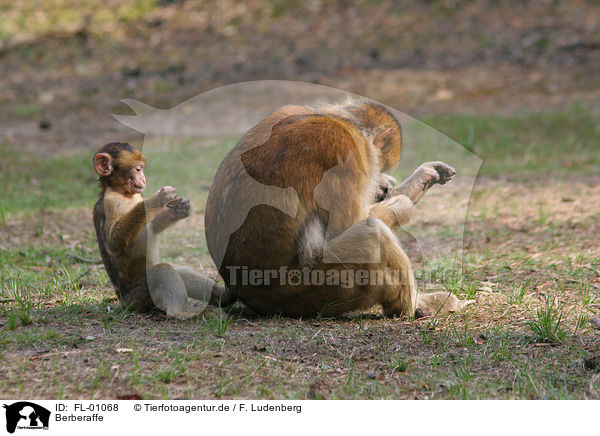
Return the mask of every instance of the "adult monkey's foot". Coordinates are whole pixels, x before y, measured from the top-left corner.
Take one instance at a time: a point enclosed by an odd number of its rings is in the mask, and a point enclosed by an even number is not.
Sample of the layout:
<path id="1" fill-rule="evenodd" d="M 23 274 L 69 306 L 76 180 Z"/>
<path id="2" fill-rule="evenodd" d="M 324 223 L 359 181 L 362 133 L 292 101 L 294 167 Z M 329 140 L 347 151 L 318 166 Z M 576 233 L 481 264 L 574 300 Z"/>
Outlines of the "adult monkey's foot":
<path id="1" fill-rule="evenodd" d="M 417 168 L 410 177 L 409 177 L 399 186 L 395 187 L 392 191 L 390 196 L 405 195 L 411 199 L 415 205 L 418 202 L 429 188 L 435 184 L 443 185 L 450 181 L 456 175 L 456 170 L 446 163 L 439 161 L 425 162 Z"/>

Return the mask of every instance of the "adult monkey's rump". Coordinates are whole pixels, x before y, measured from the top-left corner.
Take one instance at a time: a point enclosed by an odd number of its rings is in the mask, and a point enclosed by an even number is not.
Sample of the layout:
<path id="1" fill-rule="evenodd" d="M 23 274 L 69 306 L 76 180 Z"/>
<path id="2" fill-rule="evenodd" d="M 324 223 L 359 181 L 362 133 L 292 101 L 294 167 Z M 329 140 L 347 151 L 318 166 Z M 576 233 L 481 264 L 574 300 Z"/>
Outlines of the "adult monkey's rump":
<path id="1" fill-rule="evenodd" d="M 414 317 L 417 307 L 435 313 L 443 304 L 446 310 L 459 310 L 464 304 L 450 293 L 433 293 L 418 297 L 410 261 L 390 228 L 409 222 L 413 206 L 430 186 L 436 183 L 444 184 L 454 176 L 454 169 L 441 162 L 424 163 L 401 185 L 395 187 L 395 180 L 384 173 L 398 165 L 402 143 L 401 128 L 394 116 L 382 106 L 364 100 L 352 100 L 340 105 L 300 106 L 285 106 L 275 111 L 248 132 L 225 158 L 218 169 L 207 202 L 205 224 L 208 248 L 227 286 L 249 307 L 262 314 L 281 314 L 291 316 L 336 315 L 381 304 L 385 316 L 404 315 Z"/>

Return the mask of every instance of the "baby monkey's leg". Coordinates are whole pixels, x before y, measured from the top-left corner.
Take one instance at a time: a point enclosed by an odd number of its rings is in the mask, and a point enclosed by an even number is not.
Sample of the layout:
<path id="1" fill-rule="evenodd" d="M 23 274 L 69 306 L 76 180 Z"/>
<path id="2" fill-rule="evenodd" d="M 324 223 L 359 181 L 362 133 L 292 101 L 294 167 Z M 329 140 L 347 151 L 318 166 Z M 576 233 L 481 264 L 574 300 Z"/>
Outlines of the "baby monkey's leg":
<path id="1" fill-rule="evenodd" d="M 218 284 L 213 280 L 207 277 L 203 274 L 187 266 L 178 266 L 174 268 L 179 274 L 185 285 L 188 297 L 198 300 L 203 301 L 212 305 L 225 307 L 234 303 L 237 299 L 233 292 L 221 284 Z"/>
<path id="2" fill-rule="evenodd" d="M 149 292 L 156 307 L 166 312 L 168 316 L 172 316 L 181 319 L 187 319 L 200 314 L 205 309 L 206 303 L 193 299 L 189 298 L 184 281 L 178 272 L 170 265 L 166 263 L 160 263 L 149 268 L 147 272 L 147 277 Z"/>

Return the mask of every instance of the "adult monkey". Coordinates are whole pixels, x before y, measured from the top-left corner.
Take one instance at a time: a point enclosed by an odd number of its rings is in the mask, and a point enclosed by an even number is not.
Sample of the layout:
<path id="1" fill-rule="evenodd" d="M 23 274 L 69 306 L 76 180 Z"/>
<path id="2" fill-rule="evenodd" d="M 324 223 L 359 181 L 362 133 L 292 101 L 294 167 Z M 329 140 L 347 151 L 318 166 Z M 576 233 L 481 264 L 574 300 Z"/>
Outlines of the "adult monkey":
<path id="1" fill-rule="evenodd" d="M 381 304 L 385 316 L 404 315 L 413 317 L 417 307 L 434 314 L 444 306 L 444 310 L 459 310 L 465 305 L 451 293 L 439 292 L 417 296 L 411 264 L 391 228 L 408 222 L 413 206 L 430 186 L 436 183 L 444 184 L 454 176 L 455 170 L 441 162 L 424 163 L 400 186 L 394 188 L 395 180 L 384 173 L 398 164 L 402 142 L 400 125 L 393 115 L 382 106 L 366 101 L 352 100 L 342 105 L 302 106 L 285 106 L 277 110 L 249 131 L 225 158 L 218 170 L 209 194 L 205 217 L 205 225 L 208 248 L 226 284 L 247 305 L 261 314 L 282 314 L 290 316 L 336 315 Z M 272 275 L 273 271 L 307 270 L 344 274 L 363 271 L 399 272 L 399 283 L 388 278 L 365 283 L 319 283 L 283 280 Z M 263 275 L 250 284 L 247 280 L 253 270 Z"/>
<path id="2" fill-rule="evenodd" d="M 175 317 L 185 319 L 200 314 L 205 307 L 199 302 L 209 300 L 213 303 L 227 303 L 229 295 L 223 286 L 188 267 L 174 267 L 166 263 L 159 263 L 157 237 L 162 231 L 190 214 L 190 201 L 177 195 L 174 187 L 166 186 L 157 191 L 152 197 L 144 200 L 141 195 L 146 185 L 144 171 L 146 160 L 143 154 L 127 143 L 115 142 L 103 146 L 94 156 L 94 166 L 99 176 L 100 197 L 94 207 L 93 218 L 100 252 L 109 277 L 123 306 L 132 310 L 144 312 L 156 307 Z"/>

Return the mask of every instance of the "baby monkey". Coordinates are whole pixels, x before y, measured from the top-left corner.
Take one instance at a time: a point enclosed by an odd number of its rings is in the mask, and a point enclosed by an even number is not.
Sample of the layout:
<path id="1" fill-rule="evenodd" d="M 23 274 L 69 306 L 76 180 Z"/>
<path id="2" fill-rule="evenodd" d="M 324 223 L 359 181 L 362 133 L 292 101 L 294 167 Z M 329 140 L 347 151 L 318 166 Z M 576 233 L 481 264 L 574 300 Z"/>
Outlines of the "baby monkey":
<path id="1" fill-rule="evenodd" d="M 207 303 L 227 305 L 231 297 L 224 287 L 189 267 L 175 266 L 165 263 L 159 263 L 157 236 L 168 227 L 190 215 L 190 200 L 180 197 L 172 186 L 165 186 L 149 198 L 143 199 L 141 194 L 147 185 L 144 171 L 146 160 L 144 155 L 127 143 L 113 142 L 102 147 L 94 156 L 94 167 L 99 176 L 100 195 L 93 211 L 93 219 L 100 251 L 105 268 L 122 305 L 131 310 L 145 312 L 157 307 L 171 316 L 184 319 L 200 314 Z"/>

